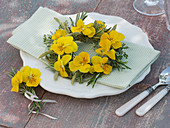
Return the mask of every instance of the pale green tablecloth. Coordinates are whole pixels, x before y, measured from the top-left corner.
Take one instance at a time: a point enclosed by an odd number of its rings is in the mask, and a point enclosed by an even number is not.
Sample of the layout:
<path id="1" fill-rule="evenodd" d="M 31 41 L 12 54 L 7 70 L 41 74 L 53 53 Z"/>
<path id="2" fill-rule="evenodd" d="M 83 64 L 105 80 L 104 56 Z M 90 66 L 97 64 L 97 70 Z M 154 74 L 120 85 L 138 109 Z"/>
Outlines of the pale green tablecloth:
<path id="1" fill-rule="evenodd" d="M 49 31 L 54 32 L 58 26 L 57 22 L 53 18 L 56 17 L 63 21 L 68 20 L 68 17 L 66 17 L 56 12 L 49 9 L 40 7 L 32 16 L 32 17 L 25 22 L 13 31 L 13 37 L 9 38 L 7 42 L 15 47 L 28 53 L 38 59 L 39 56 L 46 51 L 46 47 L 43 43 L 43 36 L 44 34 L 48 34 L 51 32 Z M 130 47 L 126 51 L 129 56 L 128 59 L 128 63 L 127 65 L 133 69 L 129 70 L 124 70 L 120 72 L 115 69 L 114 69 L 112 73 L 108 75 L 104 75 L 103 77 L 98 80 L 98 82 L 108 86 L 123 89 L 129 86 L 129 85 L 133 85 L 137 78 L 139 78 L 142 73 L 145 72 L 158 57 L 160 53 L 160 52 L 151 48 L 132 43 L 126 42 L 125 43 Z M 92 51 L 90 47 L 86 45 L 87 46 L 79 47 L 79 51 L 85 51 L 92 52 Z M 91 53 L 92 56 L 95 53 Z"/>

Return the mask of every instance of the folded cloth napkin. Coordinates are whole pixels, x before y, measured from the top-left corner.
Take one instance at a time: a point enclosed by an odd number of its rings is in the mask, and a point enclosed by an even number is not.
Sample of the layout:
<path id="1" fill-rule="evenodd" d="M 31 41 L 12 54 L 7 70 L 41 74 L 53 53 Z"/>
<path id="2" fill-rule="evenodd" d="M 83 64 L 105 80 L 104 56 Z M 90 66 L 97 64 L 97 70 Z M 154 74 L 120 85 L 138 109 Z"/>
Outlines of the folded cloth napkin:
<path id="1" fill-rule="evenodd" d="M 18 27 L 13 31 L 13 36 L 8 39 L 7 42 L 17 48 L 28 53 L 34 57 L 38 59 L 39 56 L 46 51 L 46 47 L 43 43 L 43 35 L 45 34 L 49 34 L 51 30 L 51 32 L 55 32 L 55 31 L 58 26 L 57 22 L 53 18 L 56 17 L 63 21 L 67 20 L 69 23 L 69 18 L 47 8 L 40 7 L 28 20 Z M 125 43 L 130 47 L 126 51 L 129 57 L 128 58 L 128 66 L 131 67 L 131 70 L 127 70 L 119 71 L 115 68 L 109 75 L 105 75 L 97 81 L 100 83 L 109 86 L 122 89 L 134 84 L 137 78 L 139 78 L 142 73 L 145 72 L 158 57 L 160 53 L 160 52 L 155 50 L 152 48 L 147 47 L 132 43 L 128 42 L 123 42 Z M 86 51 L 92 55 L 95 55 L 93 51 L 91 50 L 90 45 L 83 45 L 83 47 L 79 46 L 79 50 L 78 52 L 82 51 Z"/>

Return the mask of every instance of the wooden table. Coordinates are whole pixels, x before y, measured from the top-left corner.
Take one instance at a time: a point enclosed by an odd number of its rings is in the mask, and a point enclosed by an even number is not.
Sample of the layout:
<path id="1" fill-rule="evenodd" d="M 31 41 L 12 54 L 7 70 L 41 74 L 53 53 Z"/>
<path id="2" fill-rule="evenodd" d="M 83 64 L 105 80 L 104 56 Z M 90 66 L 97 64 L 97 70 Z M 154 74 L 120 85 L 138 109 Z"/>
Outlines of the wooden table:
<path id="1" fill-rule="evenodd" d="M 139 117 L 135 114 L 135 110 L 154 95 L 158 93 L 163 87 L 159 87 L 152 95 L 139 104 L 132 110 L 123 117 L 119 117 L 115 115 L 115 110 L 120 106 L 141 92 L 148 87 L 158 82 L 158 76 L 161 71 L 170 65 L 170 32 L 166 29 L 165 20 L 165 15 L 154 17 L 145 16 L 138 13 L 132 8 L 133 0 L 85 0 L 81 1 L 71 0 L 31 0 L 32 1 L 24 0 L 1 0 L 0 3 L 0 127 L 31 128 L 152 128 L 166 128 L 170 127 L 170 95 L 165 96 L 156 106 L 143 117 Z M 28 117 L 27 105 L 31 102 L 18 93 L 14 93 L 10 92 L 11 87 L 10 78 L 6 75 L 10 70 L 11 65 L 17 69 L 19 69 L 22 65 L 22 61 L 19 54 L 19 50 L 6 43 L 7 39 L 12 35 L 12 31 L 18 26 L 29 18 L 40 6 L 47 7 L 56 11 L 62 14 L 73 14 L 78 12 L 78 10 L 83 11 L 103 13 L 102 14 L 119 16 L 131 23 L 141 28 L 144 32 L 148 34 L 149 40 L 155 49 L 161 51 L 161 55 L 152 66 L 149 75 L 141 82 L 122 94 L 114 96 L 109 96 L 92 99 L 78 99 L 62 95 L 53 94 L 44 90 L 40 86 L 36 89 L 38 96 L 56 100 L 58 104 L 46 104 L 42 111 L 43 112 L 51 115 L 57 117 L 57 120 L 52 120 L 40 115 L 37 117 L 33 114 Z"/>

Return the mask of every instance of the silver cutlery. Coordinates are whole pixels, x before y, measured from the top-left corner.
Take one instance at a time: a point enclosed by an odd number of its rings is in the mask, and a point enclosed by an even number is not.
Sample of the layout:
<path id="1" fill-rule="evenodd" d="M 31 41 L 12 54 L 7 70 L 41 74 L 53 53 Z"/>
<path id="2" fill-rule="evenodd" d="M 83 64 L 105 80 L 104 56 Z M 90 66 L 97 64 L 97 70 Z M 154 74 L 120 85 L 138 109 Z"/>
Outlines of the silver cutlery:
<path id="1" fill-rule="evenodd" d="M 136 114 L 139 116 L 143 116 L 144 115 L 155 105 L 169 92 L 170 88 L 170 84 L 167 86 L 157 94 L 153 97 L 140 107 L 136 110 Z"/>
<path id="2" fill-rule="evenodd" d="M 154 91 L 158 86 L 165 85 L 170 83 L 170 67 L 167 67 L 166 69 L 162 71 L 162 72 L 159 76 L 159 82 L 156 84 L 148 88 L 141 93 L 139 94 L 135 97 L 120 107 L 115 111 L 116 115 L 121 116 L 123 116 L 125 114 L 135 106 L 141 101 Z"/>

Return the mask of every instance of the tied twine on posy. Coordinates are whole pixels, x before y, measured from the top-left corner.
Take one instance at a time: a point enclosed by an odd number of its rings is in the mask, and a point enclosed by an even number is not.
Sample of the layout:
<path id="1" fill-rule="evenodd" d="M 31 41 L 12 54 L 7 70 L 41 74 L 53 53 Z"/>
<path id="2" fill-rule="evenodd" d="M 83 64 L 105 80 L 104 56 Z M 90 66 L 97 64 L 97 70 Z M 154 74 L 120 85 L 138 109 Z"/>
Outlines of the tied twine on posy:
<path id="1" fill-rule="evenodd" d="M 48 100 L 50 99 L 41 100 L 35 95 L 30 92 L 26 91 L 24 94 L 27 99 L 31 100 L 31 102 L 28 106 L 28 108 L 29 108 L 33 101 L 38 102 L 52 103 L 58 103 L 54 100 Z M 58 119 L 54 117 L 44 113 L 39 112 L 39 114 L 40 114 L 47 117 L 51 119 L 55 119 L 53 120 Z M 32 113 L 36 114 L 37 112 L 36 111 L 32 111 Z"/>

